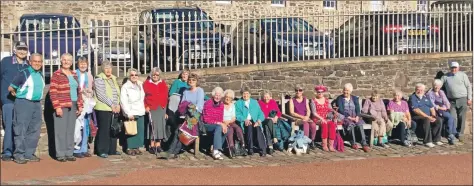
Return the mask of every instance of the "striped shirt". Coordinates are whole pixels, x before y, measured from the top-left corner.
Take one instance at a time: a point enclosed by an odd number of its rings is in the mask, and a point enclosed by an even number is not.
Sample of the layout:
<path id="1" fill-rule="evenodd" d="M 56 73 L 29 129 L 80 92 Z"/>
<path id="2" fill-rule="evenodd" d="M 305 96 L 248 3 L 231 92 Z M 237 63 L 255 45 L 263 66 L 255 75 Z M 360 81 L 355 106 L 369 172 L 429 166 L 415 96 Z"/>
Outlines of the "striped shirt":
<path id="1" fill-rule="evenodd" d="M 45 83 L 43 77 L 43 76 L 40 71 L 38 71 L 34 70 L 31 66 L 28 66 L 28 68 L 21 70 L 14 78 L 11 84 L 10 85 L 11 87 L 17 90 L 16 93 L 16 97 L 22 99 L 26 99 L 32 101 L 38 101 L 42 100 Z"/>
<path id="2" fill-rule="evenodd" d="M 53 75 L 51 79 L 50 88 L 50 97 L 53 104 L 54 109 L 61 108 L 70 108 L 74 105 L 72 103 L 73 101 L 71 97 L 71 91 L 75 91 L 76 91 L 77 99 L 77 105 L 78 109 L 83 107 L 82 97 L 80 93 L 79 95 L 80 89 L 81 88 L 77 86 L 78 82 L 78 78 L 75 72 L 74 71 L 70 71 L 73 77 L 76 82 L 74 82 L 75 86 L 76 87 L 72 90 L 71 89 L 71 85 L 68 76 L 60 69 L 53 73 Z"/>
<path id="3" fill-rule="evenodd" d="M 112 107 L 112 105 L 119 105 L 118 93 L 117 91 L 118 87 L 115 87 L 112 79 L 108 79 L 104 81 L 104 79 L 100 78 L 96 78 L 94 82 L 94 86 L 96 90 L 97 99 L 101 102 L 105 104 L 110 107 Z M 106 83 L 111 87 L 112 93 L 112 98 L 109 98 L 106 93 L 106 87 L 105 83 Z"/>

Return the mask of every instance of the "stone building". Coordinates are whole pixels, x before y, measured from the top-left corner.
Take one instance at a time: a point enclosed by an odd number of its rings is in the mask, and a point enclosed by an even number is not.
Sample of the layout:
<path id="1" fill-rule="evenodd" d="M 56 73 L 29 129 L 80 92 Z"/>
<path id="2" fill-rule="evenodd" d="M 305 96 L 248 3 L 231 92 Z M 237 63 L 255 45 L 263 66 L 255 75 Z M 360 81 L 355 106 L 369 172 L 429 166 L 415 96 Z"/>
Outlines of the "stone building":
<path id="1" fill-rule="evenodd" d="M 180 6 L 196 6 L 201 8 L 205 11 L 215 20 L 231 20 L 267 16 L 280 16 L 284 15 L 293 16 L 306 16 L 309 22 L 317 23 L 318 27 L 323 28 L 329 28 L 339 25 L 351 16 L 342 16 L 342 14 L 353 14 L 367 11 L 386 10 L 394 10 L 407 11 L 427 8 L 428 0 L 394 1 L 387 1 L 383 0 L 373 1 L 365 1 L 319 0 L 310 1 L 284 0 L 262 0 L 206 1 L 10 1 L 1 1 L 1 21 L 2 31 L 9 31 L 18 24 L 19 17 L 23 14 L 28 13 L 62 13 L 71 14 L 79 19 L 86 20 L 90 19 L 109 20 L 114 24 L 131 24 L 136 23 L 140 12 L 146 9 L 163 7 Z M 330 15 L 339 15 L 337 19 Z"/>

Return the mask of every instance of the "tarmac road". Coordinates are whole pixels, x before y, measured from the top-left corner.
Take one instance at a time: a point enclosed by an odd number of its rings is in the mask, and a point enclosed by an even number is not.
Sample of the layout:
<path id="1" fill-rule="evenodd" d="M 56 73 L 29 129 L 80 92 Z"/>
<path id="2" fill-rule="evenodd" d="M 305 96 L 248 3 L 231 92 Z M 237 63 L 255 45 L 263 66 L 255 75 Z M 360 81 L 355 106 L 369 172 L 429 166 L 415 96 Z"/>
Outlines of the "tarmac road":
<path id="1" fill-rule="evenodd" d="M 176 184 L 180 185 L 191 184 L 220 184 L 225 185 L 260 184 L 287 185 L 318 184 L 386 185 L 425 185 L 429 184 L 444 185 L 472 185 L 472 153 L 460 155 L 431 155 L 397 158 L 383 158 L 334 162 L 314 163 L 275 167 L 224 168 L 186 168 L 164 169 L 152 169 L 140 170 L 116 177 L 85 181 L 86 182 L 66 183 L 69 184 L 85 184 L 90 185 L 119 184 L 136 185 L 151 184 L 155 185 L 160 184 Z"/>

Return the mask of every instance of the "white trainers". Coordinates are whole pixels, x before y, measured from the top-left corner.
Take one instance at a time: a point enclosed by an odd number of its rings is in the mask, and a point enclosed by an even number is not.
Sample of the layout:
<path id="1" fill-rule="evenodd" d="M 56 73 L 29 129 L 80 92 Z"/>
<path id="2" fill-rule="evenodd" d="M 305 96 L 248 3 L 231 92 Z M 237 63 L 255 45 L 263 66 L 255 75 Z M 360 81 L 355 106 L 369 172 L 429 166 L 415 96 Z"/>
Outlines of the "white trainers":
<path id="1" fill-rule="evenodd" d="M 436 147 L 435 146 L 433 143 L 429 142 L 430 143 L 427 143 L 424 145 L 430 148 Z"/>
<path id="2" fill-rule="evenodd" d="M 445 144 L 440 141 L 434 143 L 437 145 L 442 145 Z"/>

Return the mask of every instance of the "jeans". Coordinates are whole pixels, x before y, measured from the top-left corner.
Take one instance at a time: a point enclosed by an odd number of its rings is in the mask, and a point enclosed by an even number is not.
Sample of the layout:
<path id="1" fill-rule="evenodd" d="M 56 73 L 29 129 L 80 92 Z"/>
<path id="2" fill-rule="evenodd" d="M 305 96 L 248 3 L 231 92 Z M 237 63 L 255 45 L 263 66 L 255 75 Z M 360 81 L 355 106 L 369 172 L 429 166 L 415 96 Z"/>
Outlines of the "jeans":
<path id="1" fill-rule="evenodd" d="M 78 154 L 81 153 L 87 153 L 88 151 L 88 142 L 90 131 L 89 126 L 90 118 L 90 114 L 86 114 L 85 117 L 84 122 L 84 126 L 82 130 L 82 139 L 80 143 L 80 149 L 76 149 L 75 148 L 74 153 Z"/>
<path id="2" fill-rule="evenodd" d="M 407 141 L 407 135 L 409 131 L 413 135 L 416 135 L 415 132 L 417 125 L 415 122 L 411 122 L 411 124 L 410 128 L 407 129 L 406 124 L 403 122 L 401 122 L 393 129 L 392 134 L 397 135 L 395 136 L 399 137 L 400 142 L 403 143 L 406 139 Z M 411 136 L 413 137 L 415 136 Z"/>
<path id="3" fill-rule="evenodd" d="M 447 111 L 440 111 L 441 116 L 446 123 L 447 133 L 448 131 L 448 136 L 453 136 L 457 134 L 456 126 L 455 125 L 455 121 L 451 114 Z"/>
<path id="4" fill-rule="evenodd" d="M 223 131 L 222 126 L 217 124 L 204 124 L 205 128 L 206 128 L 207 132 L 213 132 L 213 149 L 216 150 L 222 150 L 222 145 L 223 147 L 224 140 L 227 134 L 224 134 Z"/>
<path id="5" fill-rule="evenodd" d="M 3 126 L 5 132 L 3 142 L 3 150 L 2 154 L 5 156 L 12 156 L 14 151 L 13 134 L 13 128 L 14 108 L 14 103 L 10 103 L 2 105 L 2 119 L 4 124 L 4 128 Z"/>

